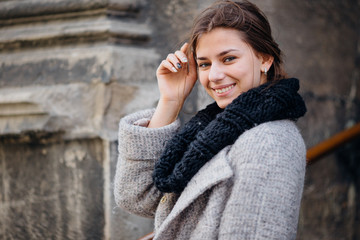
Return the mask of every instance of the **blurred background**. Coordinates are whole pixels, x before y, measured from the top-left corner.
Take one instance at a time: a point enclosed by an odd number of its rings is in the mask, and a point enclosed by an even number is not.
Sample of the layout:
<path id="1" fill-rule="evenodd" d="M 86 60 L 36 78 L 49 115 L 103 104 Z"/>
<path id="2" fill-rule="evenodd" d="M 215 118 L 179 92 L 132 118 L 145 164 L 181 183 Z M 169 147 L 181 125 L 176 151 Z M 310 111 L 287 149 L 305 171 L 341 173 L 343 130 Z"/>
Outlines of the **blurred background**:
<path id="1" fill-rule="evenodd" d="M 214 1 L 207 0 L 0 0 L 0 239 L 116 239 L 123 240 L 136 239 L 152 230 L 153 221 L 128 214 L 114 205 L 113 181 L 117 156 L 117 131 L 119 119 L 125 115 L 138 110 L 156 106 L 158 95 L 155 71 L 161 60 L 169 53 L 179 48 L 186 38 L 194 17 L 199 11 Z M 307 104 L 308 112 L 297 124 L 309 148 L 360 122 L 360 0 L 251 0 L 265 12 L 272 26 L 274 37 L 285 54 L 285 64 L 289 75 L 299 78 L 301 83 L 301 93 Z M 297 239 L 360 240 L 360 138 L 354 139 L 308 166 L 299 223 Z M 181 118 L 185 121 L 210 101 L 203 90 L 197 86 L 184 107 Z"/>

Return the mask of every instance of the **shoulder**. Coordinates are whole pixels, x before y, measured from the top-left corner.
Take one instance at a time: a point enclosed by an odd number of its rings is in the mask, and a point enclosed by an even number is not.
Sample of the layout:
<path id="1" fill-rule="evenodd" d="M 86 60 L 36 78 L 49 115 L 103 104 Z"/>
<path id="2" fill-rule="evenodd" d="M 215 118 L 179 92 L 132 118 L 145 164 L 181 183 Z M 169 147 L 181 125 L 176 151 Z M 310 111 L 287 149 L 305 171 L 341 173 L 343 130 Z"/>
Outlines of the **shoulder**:
<path id="1" fill-rule="evenodd" d="M 302 137 L 294 122 L 289 120 L 280 120 L 278 121 L 273 121 L 261 124 L 243 133 L 231 147 L 229 153 L 228 153 L 233 162 L 237 164 L 248 163 L 263 163 L 265 162 L 275 164 L 280 164 L 299 165 L 302 169 L 306 163 L 306 148 Z"/>
<path id="2" fill-rule="evenodd" d="M 294 122 L 295 121 L 287 120 L 280 120 L 276 121 L 273 121 L 264 123 L 257 126 L 249 130 L 244 133 L 244 137 L 250 138 L 254 137 L 258 137 L 260 136 L 268 140 L 275 140 L 278 144 L 278 140 L 282 139 L 287 140 L 298 141 L 303 143 L 303 140 L 298 128 Z"/>

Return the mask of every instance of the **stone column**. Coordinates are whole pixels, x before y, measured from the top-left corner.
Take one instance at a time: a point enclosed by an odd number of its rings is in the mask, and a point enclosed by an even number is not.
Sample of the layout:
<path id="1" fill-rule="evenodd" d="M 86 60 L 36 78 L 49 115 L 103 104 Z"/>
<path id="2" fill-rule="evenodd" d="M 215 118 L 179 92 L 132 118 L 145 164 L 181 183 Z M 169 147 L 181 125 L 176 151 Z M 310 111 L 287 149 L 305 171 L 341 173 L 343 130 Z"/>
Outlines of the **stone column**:
<path id="1" fill-rule="evenodd" d="M 143 1 L 123 0 L 106 1 L 102 0 L 91 1 L 85 0 L 72 1 L 68 0 L 50 1 L 31 0 L 27 1 L 0 1 L 0 209 L 0 239 L 134 239 L 152 230 L 152 221 L 130 215 L 115 207 L 112 192 L 112 183 L 117 156 L 116 146 L 118 122 L 121 117 L 136 110 L 155 106 L 158 96 L 154 72 L 159 60 L 159 55 L 150 44 L 152 32 L 146 17 L 147 4 Z"/>

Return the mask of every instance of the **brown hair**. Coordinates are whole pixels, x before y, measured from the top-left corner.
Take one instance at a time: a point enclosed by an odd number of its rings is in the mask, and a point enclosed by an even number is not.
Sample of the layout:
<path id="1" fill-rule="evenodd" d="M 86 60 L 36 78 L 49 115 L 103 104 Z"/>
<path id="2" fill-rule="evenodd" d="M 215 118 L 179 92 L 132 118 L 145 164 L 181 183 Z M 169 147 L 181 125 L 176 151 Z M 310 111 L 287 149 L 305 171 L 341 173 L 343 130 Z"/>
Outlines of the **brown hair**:
<path id="1" fill-rule="evenodd" d="M 268 81 L 274 81 L 284 78 L 286 74 L 283 69 L 282 62 L 282 53 L 277 44 L 272 38 L 270 25 L 264 13 L 255 5 L 247 1 L 235 2 L 227 0 L 218 1 L 206 9 L 195 19 L 191 34 L 189 43 L 191 47 L 190 51 L 193 51 L 194 56 L 196 59 L 196 54 L 195 52 L 198 41 L 202 34 L 207 33 L 216 28 L 220 27 L 236 29 L 241 32 L 242 39 L 252 47 L 256 54 L 260 54 L 264 57 L 273 55 L 274 59 L 272 66 L 268 69 L 267 78 Z"/>

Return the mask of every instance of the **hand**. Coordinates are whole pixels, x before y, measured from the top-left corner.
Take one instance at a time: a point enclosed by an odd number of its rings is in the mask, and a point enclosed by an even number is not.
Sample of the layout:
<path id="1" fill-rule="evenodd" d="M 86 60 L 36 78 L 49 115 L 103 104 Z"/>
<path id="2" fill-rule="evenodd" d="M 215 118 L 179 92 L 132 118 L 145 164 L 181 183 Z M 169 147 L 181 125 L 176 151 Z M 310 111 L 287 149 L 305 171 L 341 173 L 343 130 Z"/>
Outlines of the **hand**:
<path id="1" fill-rule="evenodd" d="M 197 72 L 195 60 L 192 54 L 188 56 L 186 55 L 189 45 L 185 43 L 180 50 L 168 55 L 166 59 L 162 61 L 157 70 L 157 76 L 160 93 L 160 98 L 157 106 L 152 118 L 149 123 L 148 128 L 156 128 L 168 125 L 169 124 L 176 120 L 184 102 L 190 93 L 197 79 Z"/>
<path id="2" fill-rule="evenodd" d="M 177 105 L 181 107 L 186 99 L 190 93 L 197 79 L 197 75 L 196 64 L 192 54 L 189 56 L 186 55 L 189 45 L 190 44 L 186 43 L 180 49 L 174 53 L 169 54 L 166 59 L 162 61 L 158 68 L 156 73 L 160 92 L 160 101 L 166 102 L 170 102 Z"/>

